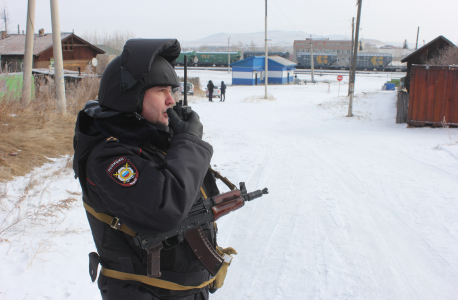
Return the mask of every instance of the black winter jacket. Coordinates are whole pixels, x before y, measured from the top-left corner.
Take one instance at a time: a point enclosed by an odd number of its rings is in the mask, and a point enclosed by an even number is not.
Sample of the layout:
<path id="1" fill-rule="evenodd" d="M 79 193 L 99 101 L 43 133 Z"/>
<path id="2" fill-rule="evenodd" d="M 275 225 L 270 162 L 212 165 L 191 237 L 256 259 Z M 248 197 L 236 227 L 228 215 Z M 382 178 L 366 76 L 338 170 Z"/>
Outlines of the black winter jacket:
<path id="1" fill-rule="evenodd" d="M 74 142 L 75 153 L 74 162 L 74 170 L 83 188 L 83 200 L 98 212 L 115 216 L 135 232 L 152 233 L 167 231 L 177 226 L 187 215 L 192 205 L 202 197 L 201 185 L 209 198 L 219 193 L 212 174 L 208 170 L 213 151 L 211 145 L 191 135 L 181 134 L 172 137 L 170 133 L 145 121 L 140 121 L 132 115 L 121 114 L 110 118 L 91 118 L 82 110 L 76 123 Z M 103 265 L 107 268 L 135 274 L 146 275 L 146 252 L 135 245 L 132 237 L 117 230 L 87 214 L 96 246 Z M 210 274 L 196 258 L 186 241 L 181 243 L 170 241 L 171 245 L 179 245 L 161 250 L 161 265 L 162 279 L 185 285 L 197 285 L 210 278 Z M 187 296 L 200 290 L 176 291 L 165 290 L 135 282 L 128 283 L 143 285 L 159 298 Z M 213 222 L 202 226 L 207 237 L 215 247 L 216 235 Z M 109 282 L 121 281 L 99 275 L 99 287 Z"/>

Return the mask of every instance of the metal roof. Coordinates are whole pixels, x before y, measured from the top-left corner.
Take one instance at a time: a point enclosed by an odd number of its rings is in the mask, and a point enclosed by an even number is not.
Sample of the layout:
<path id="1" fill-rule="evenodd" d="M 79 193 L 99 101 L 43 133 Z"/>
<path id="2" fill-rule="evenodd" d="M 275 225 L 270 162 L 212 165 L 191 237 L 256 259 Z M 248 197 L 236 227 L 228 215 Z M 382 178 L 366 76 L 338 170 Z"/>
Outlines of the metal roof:
<path id="1" fill-rule="evenodd" d="M 420 48 L 401 59 L 401 62 L 407 62 L 408 59 L 417 55 L 420 53 L 421 53 L 426 49 L 433 45 L 433 44 L 438 42 L 442 40 L 444 43 L 449 45 L 450 46 L 455 46 L 453 43 L 443 36 L 442 35 L 437 37 Z"/>
<path id="2" fill-rule="evenodd" d="M 297 65 L 297 64 L 290 60 L 284 58 L 280 56 L 268 56 L 268 59 L 271 60 L 272 60 L 285 66 Z"/>
<path id="3" fill-rule="evenodd" d="M 21 35 L 15 34 L 13 35 L 8 35 L 8 37 L 4 39 L 0 39 L 0 55 L 25 55 L 25 45 L 26 35 Z M 34 44 L 33 55 L 40 55 L 44 51 L 52 47 L 53 45 L 52 34 L 48 34 L 50 33 L 40 36 L 37 34 L 34 35 Z M 76 38 L 86 43 L 91 47 L 103 53 L 105 52 L 84 40 L 78 37 L 72 33 L 61 33 L 61 40 L 64 40 L 72 35 Z"/>

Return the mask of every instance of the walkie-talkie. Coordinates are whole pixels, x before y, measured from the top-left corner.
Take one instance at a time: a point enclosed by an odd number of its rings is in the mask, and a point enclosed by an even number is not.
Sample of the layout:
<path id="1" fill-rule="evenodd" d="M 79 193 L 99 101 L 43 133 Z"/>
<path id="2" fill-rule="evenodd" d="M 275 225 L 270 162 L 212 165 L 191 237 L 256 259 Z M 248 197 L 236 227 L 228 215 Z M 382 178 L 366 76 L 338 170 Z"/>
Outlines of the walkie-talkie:
<path id="1" fill-rule="evenodd" d="M 184 98 L 183 100 L 179 100 L 173 108 L 174 110 L 177 114 L 182 120 L 186 121 L 190 115 L 192 111 L 192 107 L 188 106 L 187 99 L 188 86 L 187 85 L 187 55 L 184 55 L 184 81 L 183 85 L 184 93 Z"/>

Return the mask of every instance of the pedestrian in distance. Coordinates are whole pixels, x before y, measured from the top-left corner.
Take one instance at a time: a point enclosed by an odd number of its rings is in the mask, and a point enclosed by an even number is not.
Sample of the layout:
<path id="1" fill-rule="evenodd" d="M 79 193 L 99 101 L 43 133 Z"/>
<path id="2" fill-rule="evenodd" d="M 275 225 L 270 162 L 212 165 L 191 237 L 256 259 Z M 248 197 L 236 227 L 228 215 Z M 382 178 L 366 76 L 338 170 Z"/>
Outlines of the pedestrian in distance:
<path id="1" fill-rule="evenodd" d="M 122 300 L 126 299 L 147 300 L 173 299 L 178 300 L 209 300 L 209 292 L 217 290 L 214 280 L 220 273 L 213 277 L 190 245 L 188 239 L 166 239 L 160 243 L 160 256 L 149 256 L 135 237 L 140 233 L 157 234 L 172 230 L 185 219 L 193 206 L 200 201 L 219 194 L 214 177 L 209 168 L 213 152 L 212 146 L 203 140 L 203 126 L 196 111 L 190 111 L 187 118 L 181 119 L 172 107 L 176 104 L 171 91 L 181 85 L 172 64 L 182 51 L 177 39 L 131 39 L 126 42 L 122 54 L 109 63 L 101 78 L 98 100 L 92 100 L 79 112 L 75 127 L 73 168 L 82 188 L 84 205 L 97 251 L 89 254 L 91 280 L 96 281 L 99 263 L 102 267 L 98 280 L 98 285 L 103 300 Z M 216 246 L 216 227 L 212 220 L 197 225 L 214 251 Z M 152 274 L 149 262 L 160 260 L 160 272 Z"/>
<path id="2" fill-rule="evenodd" d="M 207 85 L 207 89 L 209 93 L 209 101 L 212 102 L 213 102 L 212 98 L 213 94 L 214 85 L 212 81 L 213 80 L 209 80 L 208 84 Z"/>
<path id="3" fill-rule="evenodd" d="M 221 81 L 221 100 L 219 100 L 224 102 L 225 100 L 226 85 L 225 85 L 224 81 Z"/>

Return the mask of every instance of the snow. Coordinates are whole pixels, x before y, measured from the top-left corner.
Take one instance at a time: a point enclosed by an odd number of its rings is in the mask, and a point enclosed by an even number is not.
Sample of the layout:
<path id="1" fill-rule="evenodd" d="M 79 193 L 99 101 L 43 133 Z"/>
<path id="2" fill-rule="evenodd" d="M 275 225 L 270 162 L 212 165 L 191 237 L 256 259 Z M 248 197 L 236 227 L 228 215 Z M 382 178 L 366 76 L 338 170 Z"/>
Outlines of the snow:
<path id="1" fill-rule="evenodd" d="M 204 139 L 215 147 L 211 166 L 234 183 L 245 181 L 249 191 L 268 187 L 269 194 L 246 204 L 243 208 L 218 221 L 218 242 L 222 247 L 232 246 L 237 250 L 223 287 L 212 295 L 213 299 L 458 299 L 458 279 L 458 128 L 409 128 L 404 124 L 395 124 L 395 91 L 380 91 L 387 78 L 386 73 L 357 75 L 356 94 L 353 109 L 354 117 L 348 119 L 347 76 L 341 84 L 339 97 L 336 75 L 315 75 L 316 85 L 269 86 L 268 91 L 274 99 L 264 100 L 264 86 L 231 86 L 231 75 L 226 71 L 189 70 L 188 77 L 200 77 L 203 86 L 211 78 L 216 85 L 223 79 L 228 86 L 226 102 L 208 102 L 205 98 L 189 97 L 190 104 L 199 114 L 204 125 Z M 88 272 L 88 253 L 95 250 L 79 192 L 80 188 L 71 171 L 64 167 L 68 158 L 63 157 L 35 170 L 30 174 L 0 186 L 0 231 L 28 212 L 37 211 L 41 204 L 48 205 L 69 198 L 75 199 L 69 209 L 53 216 L 36 220 L 25 219 L 0 236 L 0 299 L 101 299 L 96 283 L 91 283 Z M 219 182 L 220 190 L 228 191 L 223 183 Z M 303 74 L 299 78 L 310 80 L 310 75 Z M 400 74 L 392 73 L 387 76 L 399 78 Z M 21 198 L 20 206 L 12 207 Z"/>

